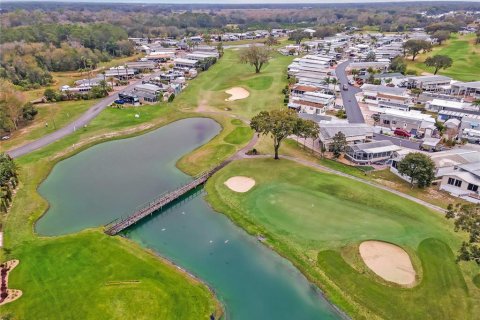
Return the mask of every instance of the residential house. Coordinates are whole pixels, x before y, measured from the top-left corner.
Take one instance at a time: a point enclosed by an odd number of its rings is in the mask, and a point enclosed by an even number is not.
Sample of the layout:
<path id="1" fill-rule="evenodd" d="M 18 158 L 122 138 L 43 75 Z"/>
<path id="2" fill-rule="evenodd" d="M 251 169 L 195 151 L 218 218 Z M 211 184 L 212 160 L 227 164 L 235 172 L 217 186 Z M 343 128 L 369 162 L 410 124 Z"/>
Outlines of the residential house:
<path id="1" fill-rule="evenodd" d="M 407 89 L 395 87 L 392 87 L 381 85 L 364 84 L 361 88 L 362 90 L 364 101 L 370 106 L 375 107 L 395 109 L 399 110 L 408 111 L 413 104 L 412 99 Z"/>
<path id="2" fill-rule="evenodd" d="M 435 124 L 435 119 L 430 115 L 421 113 L 420 111 L 404 111 L 392 109 L 382 109 L 379 115 L 379 125 L 390 129 L 394 130 L 398 128 L 403 129 L 409 132 L 413 135 L 425 135 L 426 137 L 430 137 L 436 129 Z"/>
<path id="3" fill-rule="evenodd" d="M 421 89 L 425 91 L 443 91 L 450 90 L 450 84 L 452 79 L 448 77 L 439 75 L 428 75 L 424 76 L 420 76 L 408 77 L 404 85 L 408 88 L 417 88 Z"/>
<path id="4" fill-rule="evenodd" d="M 350 145 L 347 146 L 345 154 L 347 159 L 358 164 L 371 164 L 375 163 L 384 162 L 390 159 L 395 152 L 402 148 L 394 144 L 388 140 L 383 140 L 381 141 L 375 141 Z"/>
<path id="5" fill-rule="evenodd" d="M 198 60 L 187 59 L 181 58 L 177 58 L 175 59 L 174 60 L 175 68 L 179 68 L 181 69 L 188 68 L 188 69 L 192 68 L 196 68 L 198 65 Z"/>
<path id="6" fill-rule="evenodd" d="M 320 126 L 319 134 L 319 138 L 320 142 L 327 150 L 331 150 L 331 146 L 334 137 L 338 132 L 342 132 L 346 138 L 347 144 L 364 143 L 373 140 L 373 128 L 367 124 L 361 123 L 325 123 Z"/>
<path id="7" fill-rule="evenodd" d="M 450 170 L 445 170 L 441 179 L 440 185 L 440 189 L 448 192 L 452 195 L 474 203 L 480 203 L 479 187 L 480 185 L 480 161 L 471 163 L 457 165 L 450 168 Z"/>
<path id="8" fill-rule="evenodd" d="M 302 113 L 317 114 L 325 114 L 326 110 L 335 106 L 335 97 L 336 96 L 318 92 L 307 92 L 296 96 L 292 96 L 288 105 L 289 108 L 295 109 Z"/>
<path id="9" fill-rule="evenodd" d="M 480 81 L 474 81 L 470 82 L 452 82 L 451 87 L 451 94 L 453 94 L 461 96 L 470 96 L 476 99 L 480 99 Z"/>

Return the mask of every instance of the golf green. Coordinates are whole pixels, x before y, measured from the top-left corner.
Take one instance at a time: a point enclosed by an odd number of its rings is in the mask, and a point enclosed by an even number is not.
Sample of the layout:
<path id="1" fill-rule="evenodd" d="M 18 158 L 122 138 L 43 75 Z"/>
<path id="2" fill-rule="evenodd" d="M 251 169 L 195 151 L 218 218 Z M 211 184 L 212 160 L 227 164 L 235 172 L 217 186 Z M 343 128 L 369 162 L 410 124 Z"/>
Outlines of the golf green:
<path id="1" fill-rule="evenodd" d="M 249 159 L 232 163 L 214 176 L 207 184 L 208 198 L 216 210 L 225 213 L 251 233 L 262 234 L 273 247 L 291 260 L 310 277 L 321 283 L 332 280 L 346 298 L 342 298 L 367 308 L 362 311 L 352 309 L 357 316 L 372 312 L 386 318 L 410 319 L 415 317 L 439 319 L 441 313 L 447 319 L 454 315 L 463 315 L 465 319 L 471 317 L 469 302 L 473 298 L 467 287 L 460 266 L 456 264 L 453 252 L 461 241 L 452 231 L 451 226 L 441 215 L 413 202 L 386 191 L 346 178 L 317 171 L 286 160 L 260 159 Z M 382 281 L 366 270 L 358 255 L 358 243 L 371 239 L 380 240 L 393 243 L 406 249 L 412 257 L 419 276 L 419 284 L 413 288 L 407 289 Z M 234 193 L 223 184 L 231 176 L 246 176 L 254 179 L 257 183 L 248 193 Z M 336 299 L 338 292 L 325 285 L 324 289 L 329 297 L 348 310 L 347 306 Z M 400 316 L 392 311 L 413 307 L 417 304 L 422 307 L 412 311 Z M 316 266 L 311 266 L 312 257 L 319 257 Z M 443 296 L 458 302 L 449 304 Z M 398 308 L 389 308 L 391 303 L 396 303 Z M 319 275 L 317 267 L 322 271 L 323 277 Z"/>

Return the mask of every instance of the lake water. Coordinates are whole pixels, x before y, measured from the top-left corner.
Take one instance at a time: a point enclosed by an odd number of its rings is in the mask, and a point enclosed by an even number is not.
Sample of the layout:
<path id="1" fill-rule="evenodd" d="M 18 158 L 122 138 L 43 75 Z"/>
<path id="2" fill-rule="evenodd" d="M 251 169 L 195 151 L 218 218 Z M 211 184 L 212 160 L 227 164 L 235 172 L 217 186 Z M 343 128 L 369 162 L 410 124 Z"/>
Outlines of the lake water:
<path id="1" fill-rule="evenodd" d="M 226 308 L 227 319 L 249 320 L 262 319 L 306 319 L 341 319 L 340 315 L 300 273 L 297 269 L 236 226 L 224 215 L 214 212 L 204 200 L 202 192 L 198 192 L 192 196 L 126 231 L 125 235 L 144 246 L 150 248 L 199 277 L 211 286 Z M 192 179 L 176 168 L 175 163 L 180 157 L 207 142 L 222 129 L 212 119 L 194 118 L 175 122 L 152 132 L 134 138 L 109 142 L 95 146 L 57 164 L 47 179 L 41 184 L 39 191 L 50 203 L 49 211 L 36 223 L 36 231 L 43 235 L 56 235 L 76 232 L 80 230 L 105 224 L 131 211 L 139 205 L 166 191 L 170 190 Z"/>

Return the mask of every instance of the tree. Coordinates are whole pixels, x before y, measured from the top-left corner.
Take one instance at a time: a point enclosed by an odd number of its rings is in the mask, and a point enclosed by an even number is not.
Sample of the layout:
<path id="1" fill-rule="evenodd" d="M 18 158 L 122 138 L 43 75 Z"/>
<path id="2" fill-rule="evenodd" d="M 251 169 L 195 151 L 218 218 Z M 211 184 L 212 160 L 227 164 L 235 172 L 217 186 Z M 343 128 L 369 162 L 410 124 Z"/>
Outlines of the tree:
<path id="1" fill-rule="evenodd" d="M 4 153 L 0 153 L 0 207 L 2 211 L 6 212 L 11 202 L 12 198 L 12 190 L 14 190 L 18 184 L 17 167 L 13 160 L 8 154 Z"/>
<path id="2" fill-rule="evenodd" d="M 314 36 L 318 38 L 323 38 L 335 35 L 336 31 L 333 27 L 324 26 L 316 29 Z"/>
<path id="3" fill-rule="evenodd" d="M 346 137 L 344 133 L 340 131 L 339 132 L 335 134 L 332 140 L 331 149 L 335 159 L 339 158 L 342 152 L 344 152 L 347 145 Z"/>
<path id="4" fill-rule="evenodd" d="M 265 45 L 269 46 L 273 46 L 278 44 L 279 43 L 277 39 L 273 36 L 271 35 L 266 39 L 265 44 Z"/>
<path id="5" fill-rule="evenodd" d="M 353 76 L 354 81 L 356 79 L 358 74 L 359 74 L 359 70 L 357 69 L 353 69 L 352 68 L 351 73 Z"/>
<path id="6" fill-rule="evenodd" d="M 57 100 L 57 94 L 56 90 L 55 90 L 51 88 L 47 88 L 44 92 L 44 96 L 47 101 L 52 102 Z"/>
<path id="7" fill-rule="evenodd" d="M 223 43 L 221 42 L 219 42 L 216 47 L 217 51 L 218 52 L 220 57 L 222 57 L 224 53 Z"/>
<path id="8" fill-rule="evenodd" d="M 422 40 L 411 39 L 406 41 L 403 45 L 403 47 L 406 53 L 409 53 L 412 57 L 412 61 L 414 61 L 416 57 L 422 50 L 425 52 L 430 50 L 431 49 L 431 45 L 428 41 Z"/>
<path id="9" fill-rule="evenodd" d="M 242 50 L 239 55 L 239 59 L 241 63 L 249 64 L 255 67 L 255 73 L 260 73 L 262 68 L 269 60 L 271 56 L 271 51 L 268 47 L 264 47 L 253 45 L 249 46 L 249 47 Z"/>
<path id="10" fill-rule="evenodd" d="M 455 233 L 461 230 L 467 232 L 469 236 L 469 240 L 462 243 L 457 256 L 457 261 L 473 261 L 479 265 L 480 265 L 480 206 L 477 204 L 472 204 L 458 205 L 454 206 L 450 204 L 447 209 L 448 210 L 446 216 L 447 219 L 455 219 L 454 226 Z"/>
<path id="11" fill-rule="evenodd" d="M 260 112 L 259 114 L 253 117 L 250 123 L 250 127 L 258 133 L 265 135 L 270 135 L 273 139 L 275 156 L 273 157 L 278 160 L 278 151 L 282 141 L 290 135 L 294 134 L 296 129 L 298 130 L 298 115 L 294 110 L 288 109 L 278 109 L 280 110 L 264 111 Z"/>
<path id="12" fill-rule="evenodd" d="M 309 138 L 313 139 L 313 142 L 318 138 L 319 134 L 319 128 L 318 123 L 315 122 L 311 120 L 304 120 L 300 118 L 297 118 L 297 122 L 294 129 L 294 134 L 298 137 L 300 137 L 304 139 L 304 146 L 305 148 L 306 139 Z"/>
<path id="13" fill-rule="evenodd" d="M 435 76 L 439 70 L 442 69 L 446 69 L 452 66 L 453 61 L 452 60 L 449 56 L 443 55 L 436 55 L 432 57 L 428 57 L 425 61 L 425 65 L 435 68 L 434 72 Z"/>
<path id="14" fill-rule="evenodd" d="M 370 62 L 372 62 L 376 60 L 376 57 L 375 52 L 371 51 L 369 53 L 368 51 L 367 57 L 366 55 L 365 61 Z"/>
<path id="15" fill-rule="evenodd" d="M 392 72 L 398 72 L 404 74 L 405 74 L 407 67 L 407 65 L 403 57 L 399 56 L 396 56 L 391 62 L 390 67 L 389 67 Z"/>
<path id="16" fill-rule="evenodd" d="M 450 35 L 450 32 L 447 30 L 439 30 L 434 33 L 433 34 L 433 38 L 435 38 L 439 44 L 440 45 L 445 41 L 449 39 Z"/>
<path id="17" fill-rule="evenodd" d="M 20 92 L 16 91 L 14 87 L 8 82 L 3 79 L 0 83 L 0 106 L 1 120 L 0 127 L 3 129 L 9 128 L 10 129 L 16 130 L 21 119 L 23 115 L 23 107 L 25 103 L 25 96 Z"/>
<path id="18" fill-rule="evenodd" d="M 293 41 L 294 41 L 297 45 L 300 44 L 303 39 L 308 37 L 308 36 L 305 32 L 298 30 L 291 32 L 288 40 Z"/>
<path id="19" fill-rule="evenodd" d="M 337 78 L 333 78 L 332 77 L 331 82 L 333 84 L 333 88 L 334 92 L 336 90 L 336 86 L 339 82 Z"/>
<path id="20" fill-rule="evenodd" d="M 413 152 L 406 155 L 402 160 L 397 163 L 397 168 L 399 173 L 409 177 L 412 188 L 416 183 L 419 188 L 430 186 L 435 176 L 435 164 L 428 155 L 418 152 Z"/>

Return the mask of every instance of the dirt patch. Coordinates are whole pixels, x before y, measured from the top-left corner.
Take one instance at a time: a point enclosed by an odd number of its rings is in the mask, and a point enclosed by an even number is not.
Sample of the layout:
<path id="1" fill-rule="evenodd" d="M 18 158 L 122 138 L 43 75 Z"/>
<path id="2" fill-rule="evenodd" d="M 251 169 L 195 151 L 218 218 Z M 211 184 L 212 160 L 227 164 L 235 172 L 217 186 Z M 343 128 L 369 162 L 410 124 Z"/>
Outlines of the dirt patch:
<path id="1" fill-rule="evenodd" d="M 365 241 L 360 244 L 359 249 L 360 255 L 367 266 L 376 274 L 387 281 L 402 285 L 410 286 L 415 283 L 416 273 L 414 269 L 408 253 L 400 247 L 393 244 L 380 241 Z"/>
<path id="2" fill-rule="evenodd" d="M 255 180 L 251 178 L 247 177 L 239 176 L 229 178 L 224 184 L 233 191 L 243 193 L 248 191 L 252 188 L 253 188 L 255 184 Z"/>
<path id="3" fill-rule="evenodd" d="M 240 87 L 234 87 L 225 91 L 226 93 L 230 95 L 231 96 L 224 101 L 232 101 L 244 99 L 248 97 L 249 97 L 250 93 L 245 89 Z"/>

